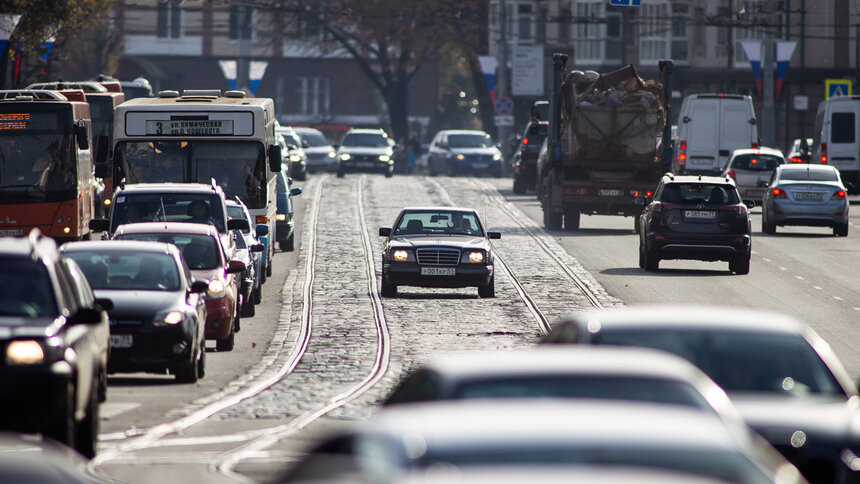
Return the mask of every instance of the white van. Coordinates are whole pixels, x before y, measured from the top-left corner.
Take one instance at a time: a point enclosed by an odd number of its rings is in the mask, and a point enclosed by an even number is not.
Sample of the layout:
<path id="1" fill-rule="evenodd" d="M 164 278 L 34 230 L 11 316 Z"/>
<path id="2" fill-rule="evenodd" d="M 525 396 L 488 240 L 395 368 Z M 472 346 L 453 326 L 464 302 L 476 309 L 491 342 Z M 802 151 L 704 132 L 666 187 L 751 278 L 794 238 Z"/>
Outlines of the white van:
<path id="1" fill-rule="evenodd" d="M 824 163 L 832 165 L 838 169 L 842 179 L 851 194 L 860 192 L 860 130 L 860 124 L 857 119 L 860 114 L 860 96 L 837 96 L 822 101 L 818 107 L 814 129 L 811 162 L 816 163 Z"/>
<path id="2" fill-rule="evenodd" d="M 684 174 L 718 175 L 724 168 L 732 152 L 737 149 L 750 148 L 758 148 L 759 141 L 754 108 L 751 97 L 747 95 L 727 94 L 694 94 L 686 97 L 681 104 L 678 122 L 677 139 L 674 145 L 673 163 L 672 168 L 675 173 Z"/>

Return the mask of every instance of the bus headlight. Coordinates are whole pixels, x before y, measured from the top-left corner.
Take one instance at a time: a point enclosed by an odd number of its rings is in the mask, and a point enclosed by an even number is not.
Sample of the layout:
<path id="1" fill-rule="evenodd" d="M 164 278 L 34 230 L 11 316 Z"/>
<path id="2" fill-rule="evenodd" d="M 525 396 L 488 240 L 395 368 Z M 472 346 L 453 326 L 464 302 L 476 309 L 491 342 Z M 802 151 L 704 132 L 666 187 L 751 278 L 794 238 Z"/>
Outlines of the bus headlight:
<path id="1" fill-rule="evenodd" d="M 45 358 L 45 354 L 41 345 L 35 340 L 12 341 L 7 347 L 6 356 L 6 364 L 15 365 L 28 365 L 41 363 Z"/>

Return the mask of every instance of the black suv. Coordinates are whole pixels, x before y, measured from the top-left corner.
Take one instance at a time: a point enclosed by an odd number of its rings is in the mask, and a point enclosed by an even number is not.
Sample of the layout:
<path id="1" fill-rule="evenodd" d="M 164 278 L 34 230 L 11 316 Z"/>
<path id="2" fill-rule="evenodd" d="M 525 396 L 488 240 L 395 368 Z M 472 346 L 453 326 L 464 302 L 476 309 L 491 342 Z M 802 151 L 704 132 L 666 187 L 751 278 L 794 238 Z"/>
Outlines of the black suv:
<path id="1" fill-rule="evenodd" d="M 0 370 L 0 386 L 3 396 L 0 400 L 0 429 L 24 432 L 38 432 L 71 446 L 87 457 L 95 456 L 99 427 L 99 401 L 106 401 L 107 381 L 106 376 L 109 342 L 109 321 L 105 310 L 111 309 L 113 303 L 104 299 L 96 300 L 84 274 L 73 260 L 61 257 L 54 241 L 34 230 L 26 237 L 0 238 L 0 326 L 0 347 L 4 355 Z"/>
<path id="2" fill-rule="evenodd" d="M 660 259 L 688 259 L 708 261 L 729 261 L 729 270 L 737 274 L 748 274 L 750 265 L 751 231 L 747 206 L 742 203 L 734 181 L 729 177 L 689 176 L 678 176 L 667 174 L 662 177 L 655 191 L 653 199 L 640 215 L 639 232 L 640 239 L 639 266 L 647 271 L 657 271 Z M 645 197 L 636 197 L 635 202 L 641 205 L 646 203 Z"/>
<path id="3" fill-rule="evenodd" d="M 517 144 L 511 147 L 514 151 L 511 161 L 513 176 L 513 191 L 517 194 L 525 194 L 527 190 L 534 190 L 536 185 L 538 156 L 542 145 L 547 136 L 548 130 L 548 122 L 531 121 L 527 124 L 521 136 L 511 142 Z"/>

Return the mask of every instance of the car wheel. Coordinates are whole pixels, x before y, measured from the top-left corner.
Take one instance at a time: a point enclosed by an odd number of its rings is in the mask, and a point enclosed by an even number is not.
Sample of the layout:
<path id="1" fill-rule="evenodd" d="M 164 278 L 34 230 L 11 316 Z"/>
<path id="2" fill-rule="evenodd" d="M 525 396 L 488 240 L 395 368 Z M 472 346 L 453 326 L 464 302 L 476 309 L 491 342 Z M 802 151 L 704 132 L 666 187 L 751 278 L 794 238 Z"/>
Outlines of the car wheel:
<path id="1" fill-rule="evenodd" d="M 75 443 L 74 448 L 80 453 L 88 458 L 92 458 L 96 456 L 99 427 L 99 408 L 97 392 L 93 388 L 88 402 L 85 415 L 83 419 L 75 424 Z"/>
<path id="2" fill-rule="evenodd" d="M 199 377 L 199 364 L 201 357 L 202 357 L 198 348 L 197 356 L 192 360 L 188 367 L 177 371 L 175 375 L 176 382 L 181 383 L 196 383 Z"/>
<path id="3" fill-rule="evenodd" d="M 457 175 L 456 169 L 453 163 L 449 162 L 448 161 L 447 168 L 447 175 L 453 177 Z"/>
<path id="4" fill-rule="evenodd" d="M 776 234 L 776 227 L 775 223 L 770 222 L 766 215 L 766 211 L 763 211 L 762 218 L 762 232 L 768 234 Z"/>
<path id="5" fill-rule="evenodd" d="M 658 271 L 659 267 L 659 258 L 653 251 L 649 251 L 646 246 L 643 250 L 643 255 L 644 259 L 643 261 L 644 269 L 649 272 L 654 272 Z"/>
<path id="6" fill-rule="evenodd" d="M 262 291 L 261 287 L 256 287 L 252 292 L 252 298 L 254 302 L 254 304 L 260 304 L 262 300 Z"/>
<path id="7" fill-rule="evenodd" d="M 217 351 L 232 351 L 235 345 L 235 333 L 231 330 L 230 334 L 225 338 L 216 340 L 216 347 Z"/>
<path id="8" fill-rule="evenodd" d="M 306 181 L 307 177 L 307 170 L 302 170 L 299 174 L 294 177 L 296 180 L 301 181 Z"/>
<path id="9" fill-rule="evenodd" d="M 270 259 L 269 262 L 266 266 L 265 271 L 266 278 L 272 275 L 272 262 Z"/>
<path id="10" fill-rule="evenodd" d="M 833 232 L 834 236 L 839 236 L 844 237 L 848 235 L 849 227 L 848 223 L 845 223 L 841 224 L 836 224 L 833 228 Z"/>
<path id="11" fill-rule="evenodd" d="M 480 298 L 495 298 L 494 281 L 494 274 L 490 279 L 489 283 L 487 285 L 478 287 L 478 293 Z"/>
<path id="12" fill-rule="evenodd" d="M 381 296 L 393 298 L 397 297 L 397 285 L 392 284 L 388 282 L 387 278 L 383 273 L 381 283 Z"/>
<path id="13" fill-rule="evenodd" d="M 545 208 L 543 213 L 544 217 L 544 225 L 546 229 L 551 230 L 559 230 L 562 228 L 563 214 L 562 212 L 553 212 Z"/>
<path id="14" fill-rule="evenodd" d="M 294 233 L 291 233 L 289 237 L 284 241 L 280 242 L 280 246 L 281 250 L 286 251 L 294 251 L 295 247 L 294 240 Z"/>
<path id="15" fill-rule="evenodd" d="M 575 208 L 569 208 L 564 211 L 564 229 L 567 231 L 574 231 L 579 229 L 580 225 L 580 220 L 581 216 L 579 210 Z"/>
<path id="16" fill-rule="evenodd" d="M 61 411 L 59 412 L 55 421 L 44 431 L 44 435 L 73 448 L 76 442 L 76 423 L 74 419 L 75 409 L 75 389 L 72 383 L 67 383 L 65 391 L 65 396 Z"/>
<path id="17" fill-rule="evenodd" d="M 251 295 L 248 299 L 243 301 L 241 312 L 242 317 L 255 317 L 255 304 L 253 298 L 253 290 Z"/>
<path id="18" fill-rule="evenodd" d="M 240 332 L 241 326 L 241 309 L 244 305 L 244 298 L 240 298 L 238 302 L 238 307 L 236 308 L 236 312 L 234 316 L 233 325 L 233 329 L 234 333 Z"/>
<path id="19" fill-rule="evenodd" d="M 638 264 L 641 269 L 645 269 L 645 255 L 644 248 L 640 241 L 639 251 Z"/>
<path id="20" fill-rule="evenodd" d="M 390 178 L 393 176 L 394 172 L 393 167 L 389 167 L 384 173 L 386 178 Z"/>
<path id="21" fill-rule="evenodd" d="M 100 367 L 98 375 L 98 401 L 101 403 L 107 401 L 107 386 L 108 388 L 107 379 L 107 372 L 104 367 Z"/>
<path id="22" fill-rule="evenodd" d="M 640 231 L 640 225 L 641 223 L 639 214 L 635 215 L 634 216 L 634 232 L 638 234 Z"/>
<path id="23" fill-rule="evenodd" d="M 202 378 L 205 376 L 206 354 L 206 350 L 205 345 L 201 339 L 200 350 L 200 357 L 197 363 L 197 374 L 198 378 Z"/>
<path id="24" fill-rule="evenodd" d="M 744 275 L 749 273 L 750 267 L 750 254 L 746 254 L 738 257 L 729 261 L 729 270 L 734 273 L 740 275 Z"/>
<path id="25" fill-rule="evenodd" d="M 513 192 L 516 194 L 525 194 L 526 192 L 526 187 L 524 182 L 523 182 L 519 179 L 515 178 L 513 182 Z"/>

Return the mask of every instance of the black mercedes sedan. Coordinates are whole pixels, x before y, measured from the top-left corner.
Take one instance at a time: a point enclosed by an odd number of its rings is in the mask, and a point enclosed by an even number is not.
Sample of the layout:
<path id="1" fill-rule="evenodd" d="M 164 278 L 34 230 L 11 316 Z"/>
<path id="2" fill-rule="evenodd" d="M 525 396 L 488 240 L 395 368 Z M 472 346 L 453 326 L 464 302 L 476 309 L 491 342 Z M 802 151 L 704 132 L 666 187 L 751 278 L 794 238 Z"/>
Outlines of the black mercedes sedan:
<path id="1" fill-rule="evenodd" d="M 180 382 L 192 383 L 205 374 L 205 345 L 204 330 L 207 313 L 203 294 L 208 288 L 208 281 L 195 281 L 179 249 L 172 244 L 159 242 L 106 240 L 73 242 L 61 246 L 63 255 L 76 261 L 85 274 L 97 297 L 110 299 L 115 304 L 110 313 L 110 354 L 108 365 L 108 372 L 141 372 L 162 373 L 168 370 Z"/>
<path id="2" fill-rule="evenodd" d="M 490 239 L 500 239 L 500 232 L 487 232 L 476 212 L 467 208 L 443 207 L 405 208 L 399 214 L 393 228 L 379 228 L 379 235 L 386 238 L 383 248 L 381 294 L 386 297 L 396 297 L 399 285 L 438 288 L 477 287 L 481 298 L 494 297 L 494 259 Z"/>

